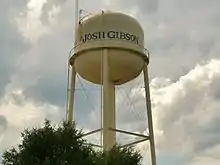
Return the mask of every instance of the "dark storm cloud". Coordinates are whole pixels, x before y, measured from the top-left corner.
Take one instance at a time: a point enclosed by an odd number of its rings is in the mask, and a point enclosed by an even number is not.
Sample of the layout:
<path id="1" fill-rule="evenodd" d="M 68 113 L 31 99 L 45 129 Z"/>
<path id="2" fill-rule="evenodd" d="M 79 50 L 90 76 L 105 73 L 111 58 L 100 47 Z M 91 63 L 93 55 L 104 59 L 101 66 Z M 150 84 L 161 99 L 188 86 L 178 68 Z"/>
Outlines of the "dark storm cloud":
<path id="1" fill-rule="evenodd" d="M 63 75 L 55 75 L 49 76 L 51 75 L 45 76 L 43 76 L 43 77 L 39 79 L 37 84 L 28 88 L 24 91 L 24 94 L 28 97 L 32 98 L 37 101 L 44 102 L 44 103 L 46 102 L 54 105 L 63 106 L 61 107 L 65 106 L 66 95 L 67 89 L 66 90 L 67 82 L 66 84 L 67 78 L 66 74 L 65 76 L 65 70 Z M 40 73 L 38 74 L 42 76 L 43 73 Z"/>
<path id="2" fill-rule="evenodd" d="M 151 51 L 150 74 L 151 77 L 159 76 L 166 77 L 171 77 L 174 81 L 178 79 L 178 77 L 183 75 L 192 69 L 198 63 L 214 58 L 218 58 L 220 53 L 219 48 L 219 41 L 220 37 L 218 31 L 220 27 L 220 10 L 216 7 L 220 5 L 220 1 L 213 0 L 209 1 L 204 0 L 200 1 L 194 0 L 189 1 L 181 0 L 177 1 L 171 0 L 166 1 L 159 1 L 159 5 L 157 13 L 153 16 L 151 16 L 142 11 L 146 16 L 144 19 L 140 19 L 145 26 L 146 36 L 146 47 Z M 162 69 L 166 67 L 166 71 Z M 172 60 L 172 65 L 169 64 Z M 157 67 L 162 66 L 164 67 Z"/>
<path id="3" fill-rule="evenodd" d="M 19 34 L 16 28 L 15 24 L 13 24 L 13 23 L 15 16 L 19 14 L 19 9 L 22 9 L 27 1 L 23 0 L 11 1 L 13 0 L 9 0 L 5 1 L 1 1 L 0 4 L 0 25 L 1 23 L 0 30 L 0 64 L 1 62 L 0 69 L 0 76 L 1 74 L 0 83 L 0 97 L 4 91 L 5 86 L 10 82 L 10 78 L 12 74 L 16 72 L 16 66 L 14 65 L 17 57 L 29 47 L 29 45 L 28 44 L 24 42 L 23 38 Z"/>
<path id="4" fill-rule="evenodd" d="M 189 72 L 196 64 L 219 56 L 219 41 L 220 37 L 218 32 L 220 27 L 220 11 L 218 6 L 220 6 L 220 1 L 216 0 L 171 0 L 161 1 L 163 0 L 154 1 L 156 7 L 153 13 L 150 14 L 146 6 L 151 3 L 151 1 L 139 0 L 126 0 L 116 1 L 112 0 L 112 3 L 115 8 L 119 7 L 123 12 L 123 8 L 130 8 L 132 13 L 133 11 L 136 18 L 141 24 L 145 31 L 145 46 L 151 52 L 149 70 L 150 78 L 157 77 L 170 77 L 174 82 L 181 76 Z M 141 10 L 136 10 L 137 6 Z M 171 61 L 173 65 L 169 65 Z"/>
<path id="5" fill-rule="evenodd" d="M 49 27 L 49 32 L 39 37 L 36 43 L 35 43 L 30 51 L 27 51 L 23 59 L 27 61 L 33 61 L 33 65 L 24 64 L 23 69 L 20 69 L 16 80 L 17 86 L 23 87 L 26 97 L 31 98 L 37 102 L 46 102 L 51 104 L 58 105 L 63 107 L 66 103 L 67 87 L 67 68 L 69 52 L 73 45 L 73 21 L 71 11 L 72 13 L 72 1 L 50 0 L 45 3 L 42 10 L 42 15 L 40 19 L 43 25 Z M 49 20 L 49 13 L 54 5 L 60 7 L 61 11 L 56 18 L 57 24 L 52 26 Z M 37 64 L 35 66 L 35 59 L 37 60 Z M 31 82 L 34 81 L 34 83 Z"/>
<path id="6" fill-rule="evenodd" d="M 206 131 L 202 133 L 200 133 L 200 136 L 203 136 L 203 138 L 198 140 L 195 146 L 194 147 L 193 152 L 198 155 L 202 153 L 206 150 L 212 149 L 214 147 L 218 145 L 220 141 L 220 137 L 219 128 L 216 130 L 217 132 Z M 220 124 L 220 123 L 219 123 L 218 128 Z M 217 126 L 212 126 L 215 127 Z"/>

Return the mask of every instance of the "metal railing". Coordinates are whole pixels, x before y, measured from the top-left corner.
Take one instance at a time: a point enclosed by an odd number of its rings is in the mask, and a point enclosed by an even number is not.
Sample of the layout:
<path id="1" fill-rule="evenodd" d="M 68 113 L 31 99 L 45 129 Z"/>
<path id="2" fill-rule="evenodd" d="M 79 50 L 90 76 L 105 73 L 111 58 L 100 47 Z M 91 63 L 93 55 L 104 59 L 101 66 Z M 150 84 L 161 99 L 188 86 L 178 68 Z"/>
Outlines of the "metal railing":
<path id="1" fill-rule="evenodd" d="M 140 45 L 136 45 L 141 49 L 143 49 L 143 54 L 145 54 L 147 58 L 148 62 L 150 59 L 150 54 L 148 49 Z M 79 42 L 79 43 L 74 45 L 77 45 L 73 47 L 70 51 L 69 56 L 70 54 L 69 58 L 71 58 L 75 53 L 75 49 L 79 46 L 83 44 L 84 43 Z M 99 41 L 101 40 L 96 40 Z M 92 41 L 95 42 L 97 41 Z M 114 48 L 113 46 L 112 48 Z"/>

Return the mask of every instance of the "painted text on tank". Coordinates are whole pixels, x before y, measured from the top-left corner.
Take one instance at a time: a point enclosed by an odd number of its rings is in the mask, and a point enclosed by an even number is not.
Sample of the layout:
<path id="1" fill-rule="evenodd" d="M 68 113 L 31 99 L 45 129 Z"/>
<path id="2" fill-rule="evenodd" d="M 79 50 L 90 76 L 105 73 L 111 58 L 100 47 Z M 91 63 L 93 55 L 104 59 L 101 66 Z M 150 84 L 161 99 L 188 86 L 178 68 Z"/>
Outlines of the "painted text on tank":
<path id="1" fill-rule="evenodd" d="M 84 34 L 81 38 L 81 41 L 85 43 L 85 42 L 97 40 L 110 39 L 115 39 L 127 41 L 138 45 L 139 43 L 139 38 L 135 35 L 129 33 L 118 31 L 109 31 L 105 32 L 98 32 L 88 33 Z"/>

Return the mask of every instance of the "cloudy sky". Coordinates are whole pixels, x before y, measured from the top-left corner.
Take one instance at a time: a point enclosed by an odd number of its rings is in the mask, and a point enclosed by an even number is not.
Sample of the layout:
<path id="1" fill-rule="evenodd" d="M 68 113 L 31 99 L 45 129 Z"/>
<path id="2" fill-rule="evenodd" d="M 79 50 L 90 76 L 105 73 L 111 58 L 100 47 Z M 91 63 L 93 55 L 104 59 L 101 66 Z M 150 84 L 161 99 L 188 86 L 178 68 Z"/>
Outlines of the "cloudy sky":
<path id="1" fill-rule="evenodd" d="M 125 12 L 140 21 L 145 31 L 146 47 L 151 51 L 151 58 L 149 69 L 153 113 L 158 165 L 220 165 L 220 157 L 220 80 L 220 17 L 220 0 L 93 0 L 80 0 L 80 7 L 90 13 L 107 9 Z M 67 78 L 67 60 L 69 51 L 73 45 L 74 7 L 73 0 L 0 0 L 0 7 L 1 11 L 0 18 L 0 71 L 1 75 L 0 82 L 0 154 L 5 149 L 20 142 L 20 133 L 24 128 L 42 124 L 45 117 L 59 124 L 65 117 L 66 90 Z M 118 110 L 118 120 L 121 127 L 135 131 L 142 132 L 146 131 L 145 109 L 144 94 L 141 81 L 137 80 L 132 85 L 131 93 L 122 91 L 117 100 Z M 80 126 L 88 130 L 99 126 L 98 92 L 89 85 L 77 80 L 80 88 L 80 82 L 84 83 L 85 88 L 91 87 L 86 94 L 79 89 L 76 93 L 76 118 Z M 139 148 L 147 155 L 147 144 L 140 144 Z M 147 165 L 150 157 L 145 155 L 144 164 Z M 134 100 L 124 101 L 126 96 Z"/>

